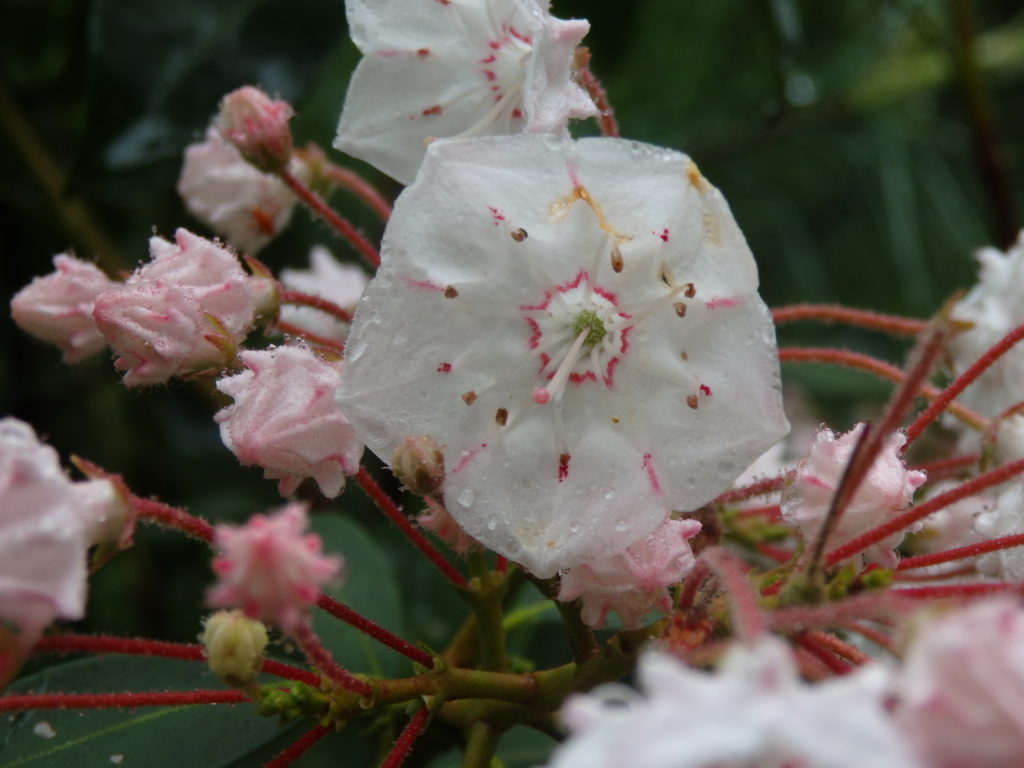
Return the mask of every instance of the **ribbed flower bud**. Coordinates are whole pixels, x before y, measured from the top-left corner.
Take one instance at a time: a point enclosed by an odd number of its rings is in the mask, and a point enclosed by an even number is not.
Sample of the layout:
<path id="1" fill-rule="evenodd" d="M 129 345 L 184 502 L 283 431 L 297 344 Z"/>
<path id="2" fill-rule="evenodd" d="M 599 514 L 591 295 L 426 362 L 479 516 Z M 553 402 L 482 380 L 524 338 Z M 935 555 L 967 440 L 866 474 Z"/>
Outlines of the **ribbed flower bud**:
<path id="1" fill-rule="evenodd" d="M 294 113 L 290 105 L 282 101 L 274 101 L 256 87 L 245 86 L 230 93 L 223 99 L 216 125 L 221 134 L 237 148 L 242 157 L 261 171 L 273 173 L 287 167 L 292 153 L 292 137 L 288 121 Z"/>
<path id="2" fill-rule="evenodd" d="M 202 640 L 209 667 L 220 680 L 233 687 L 245 687 L 254 682 L 258 676 L 268 638 L 266 627 L 260 622 L 246 617 L 241 610 L 218 611 L 206 620 Z"/>
<path id="3" fill-rule="evenodd" d="M 438 493 L 442 488 L 445 474 L 443 453 L 436 442 L 428 435 L 406 437 L 396 449 L 392 457 L 391 468 L 394 474 L 406 488 L 419 495 L 426 496 Z"/>

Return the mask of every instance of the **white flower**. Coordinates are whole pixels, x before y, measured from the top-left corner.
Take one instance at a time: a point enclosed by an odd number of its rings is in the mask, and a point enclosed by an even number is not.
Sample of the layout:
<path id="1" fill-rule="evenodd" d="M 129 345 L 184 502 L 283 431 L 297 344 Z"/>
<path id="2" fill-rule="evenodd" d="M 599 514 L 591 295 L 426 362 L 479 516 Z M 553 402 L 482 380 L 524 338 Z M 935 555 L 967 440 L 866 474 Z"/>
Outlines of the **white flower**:
<path id="1" fill-rule="evenodd" d="M 235 147 L 224 139 L 216 129 L 209 128 L 203 142 L 193 143 L 186 148 L 184 165 L 178 183 L 178 191 L 191 214 L 228 240 L 230 244 L 244 252 L 255 254 L 286 226 L 297 200 L 291 191 L 275 176 L 260 171 L 244 159 Z M 299 160 L 292 160 L 292 173 L 299 171 L 301 164 Z"/>
<path id="2" fill-rule="evenodd" d="M 369 280 L 361 267 L 339 263 L 325 247 L 317 245 L 310 251 L 310 266 L 309 270 L 281 269 L 280 280 L 284 288 L 316 295 L 353 312 Z M 344 342 L 348 332 L 348 324 L 326 313 L 311 307 L 294 305 L 285 303 L 280 308 L 279 319 L 294 327 L 333 341 Z"/>
<path id="3" fill-rule="evenodd" d="M 693 510 L 712 498 L 788 428 L 781 406 L 774 328 L 758 294 L 755 262 L 720 193 L 711 187 L 684 154 L 615 139 L 571 141 L 546 134 L 435 143 L 416 182 L 400 196 L 383 241 L 382 267 L 360 305 L 348 343 L 340 403 L 371 449 L 387 461 L 405 436 L 429 435 L 445 450 L 445 506 L 468 535 L 541 576 L 623 550 L 662 524 L 671 509 Z"/>
<path id="4" fill-rule="evenodd" d="M 999 495 L 992 510 L 980 514 L 975 521 L 974 529 L 987 540 L 1009 536 L 1024 534 L 1024 484 L 1018 482 L 1011 485 Z M 1024 580 L 1024 547 L 1011 547 L 986 554 L 979 558 L 978 565 L 979 570 L 989 575 L 997 576 L 1002 579 L 1016 581 Z"/>
<path id="5" fill-rule="evenodd" d="M 973 327 L 956 335 L 949 345 L 956 373 L 961 373 L 1013 328 L 1024 322 L 1024 231 L 1018 242 L 1005 253 L 993 248 L 984 248 L 976 254 L 980 267 L 979 281 L 951 311 L 954 319 L 971 323 Z M 1019 345 L 1005 354 L 984 372 L 959 398 L 962 402 L 986 416 L 993 417 L 1012 405 L 1024 399 L 1024 348 Z"/>
<path id="6" fill-rule="evenodd" d="M 735 647 L 715 675 L 689 668 L 667 654 L 651 651 L 642 656 L 637 671 L 644 697 L 620 693 L 622 687 L 609 687 L 567 700 L 563 714 L 572 734 L 570 739 L 557 749 L 549 768 L 792 768 L 916 768 L 920 765 L 886 714 L 882 702 L 887 676 L 882 667 L 873 664 L 848 675 L 812 685 L 804 684 L 797 675 L 789 649 L 776 638 L 764 638 L 751 648 Z"/>
<path id="7" fill-rule="evenodd" d="M 592 102 L 572 80 L 570 63 L 576 47 L 589 28 L 587 21 L 553 18 L 542 0 L 346 0 L 351 37 L 365 55 L 352 76 L 334 146 L 373 165 L 403 183 L 409 185 L 423 159 L 426 143 L 435 138 L 517 133 L 522 129 L 564 134 L 568 117 L 587 117 L 596 113 Z"/>
<path id="8" fill-rule="evenodd" d="M 794 480 L 783 492 L 781 506 L 783 519 L 799 528 L 805 541 L 814 542 L 826 518 L 836 491 L 865 425 L 861 423 L 840 437 L 826 427 L 821 428 L 807 456 L 798 466 Z M 906 435 L 895 431 L 887 440 L 830 535 L 828 546 L 838 546 L 889 520 L 895 513 L 908 508 L 915 490 L 927 480 L 924 472 L 907 469 L 899 452 L 906 441 Z M 898 531 L 864 551 L 864 559 L 890 568 L 895 567 L 898 559 L 893 549 L 904 539 L 905 531 Z"/>
<path id="9" fill-rule="evenodd" d="M 34 644 L 45 627 L 56 618 L 79 619 L 84 615 L 87 583 L 86 555 L 90 544 L 118 536 L 123 519 L 126 509 L 109 481 L 101 480 L 73 483 L 60 466 L 58 455 L 53 447 L 40 443 L 30 425 L 13 418 L 0 419 L 0 631 L 6 626 L 13 627 L 16 644 L 22 653 Z"/>
<path id="10" fill-rule="evenodd" d="M 904 732 L 917 743 L 931 768 L 1018 768 L 1024 751 L 1024 615 L 1016 600 L 1001 597 L 979 602 L 932 622 L 923 623 L 907 651 L 899 685 L 900 700 L 895 715 Z"/>

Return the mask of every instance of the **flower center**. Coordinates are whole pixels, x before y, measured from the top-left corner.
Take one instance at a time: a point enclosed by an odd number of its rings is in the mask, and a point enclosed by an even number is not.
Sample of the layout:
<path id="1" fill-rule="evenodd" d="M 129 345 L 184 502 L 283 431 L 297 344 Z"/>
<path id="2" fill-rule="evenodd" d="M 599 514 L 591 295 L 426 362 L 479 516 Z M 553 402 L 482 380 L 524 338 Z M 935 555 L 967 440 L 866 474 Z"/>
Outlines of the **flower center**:
<path id="1" fill-rule="evenodd" d="M 596 311 L 588 309 L 578 313 L 574 319 L 572 324 L 572 328 L 574 335 L 579 336 L 585 329 L 588 333 L 584 340 L 584 346 L 593 346 L 600 343 L 605 337 L 607 333 L 604 323 Z"/>

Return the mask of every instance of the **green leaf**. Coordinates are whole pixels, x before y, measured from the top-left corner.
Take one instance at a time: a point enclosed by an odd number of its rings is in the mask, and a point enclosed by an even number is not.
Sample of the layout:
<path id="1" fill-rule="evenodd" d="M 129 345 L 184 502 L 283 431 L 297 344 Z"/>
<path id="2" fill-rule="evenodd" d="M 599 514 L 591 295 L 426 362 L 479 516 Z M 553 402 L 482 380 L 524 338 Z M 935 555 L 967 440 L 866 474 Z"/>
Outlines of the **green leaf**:
<path id="1" fill-rule="evenodd" d="M 360 525 L 347 516 L 330 513 L 313 516 L 312 528 L 323 538 L 325 551 L 340 554 L 345 558 L 345 577 L 341 587 L 327 588 L 327 594 L 344 603 L 357 612 L 401 636 L 403 631 L 400 596 L 393 569 L 382 550 Z M 314 614 L 314 629 L 324 644 L 341 664 L 351 671 L 379 675 L 401 675 L 410 673 L 409 663 L 401 656 L 343 622 L 321 611 Z"/>
<path id="2" fill-rule="evenodd" d="M 275 721 L 257 716 L 253 705 L 246 703 L 234 705 L 197 705 L 173 707 L 143 707 L 132 709 L 59 710 L 28 711 L 0 721 L 0 768 L 66 768 L 70 766 L 144 766 L 148 768 L 191 766 L 218 768 L 235 764 L 284 732 Z M 204 664 L 190 661 L 140 657 L 102 656 L 73 661 L 46 669 L 9 687 L 5 693 L 156 691 L 222 688 Z"/>

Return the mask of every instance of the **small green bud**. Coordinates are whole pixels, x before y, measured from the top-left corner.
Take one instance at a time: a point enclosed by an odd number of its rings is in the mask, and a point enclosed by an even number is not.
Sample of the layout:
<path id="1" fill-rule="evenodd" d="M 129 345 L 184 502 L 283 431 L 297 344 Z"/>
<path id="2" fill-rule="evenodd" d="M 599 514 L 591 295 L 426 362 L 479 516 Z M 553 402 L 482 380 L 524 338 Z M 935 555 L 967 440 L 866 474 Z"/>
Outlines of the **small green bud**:
<path id="1" fill-rule="evenodd" d="M 445 473 L 443 454 L 435 441 L 428 435 L 413 437 L 406 437 L 394 452 L 391 464 L 392 471 L 402 484 L 411 491 L 422 496 L 430 496 L 439 492 L 443 484 Z"/>
<path id="2" fill-rule="evenodd" d="M 241 688 L 250 686 L 257 678 L 269 637 L 265 626 L 258 621 L 248 618 L 239 610 L 217 612 L 207 619 L 202 640 L 209 666 L 219 679 L 231 686 Z"/>

